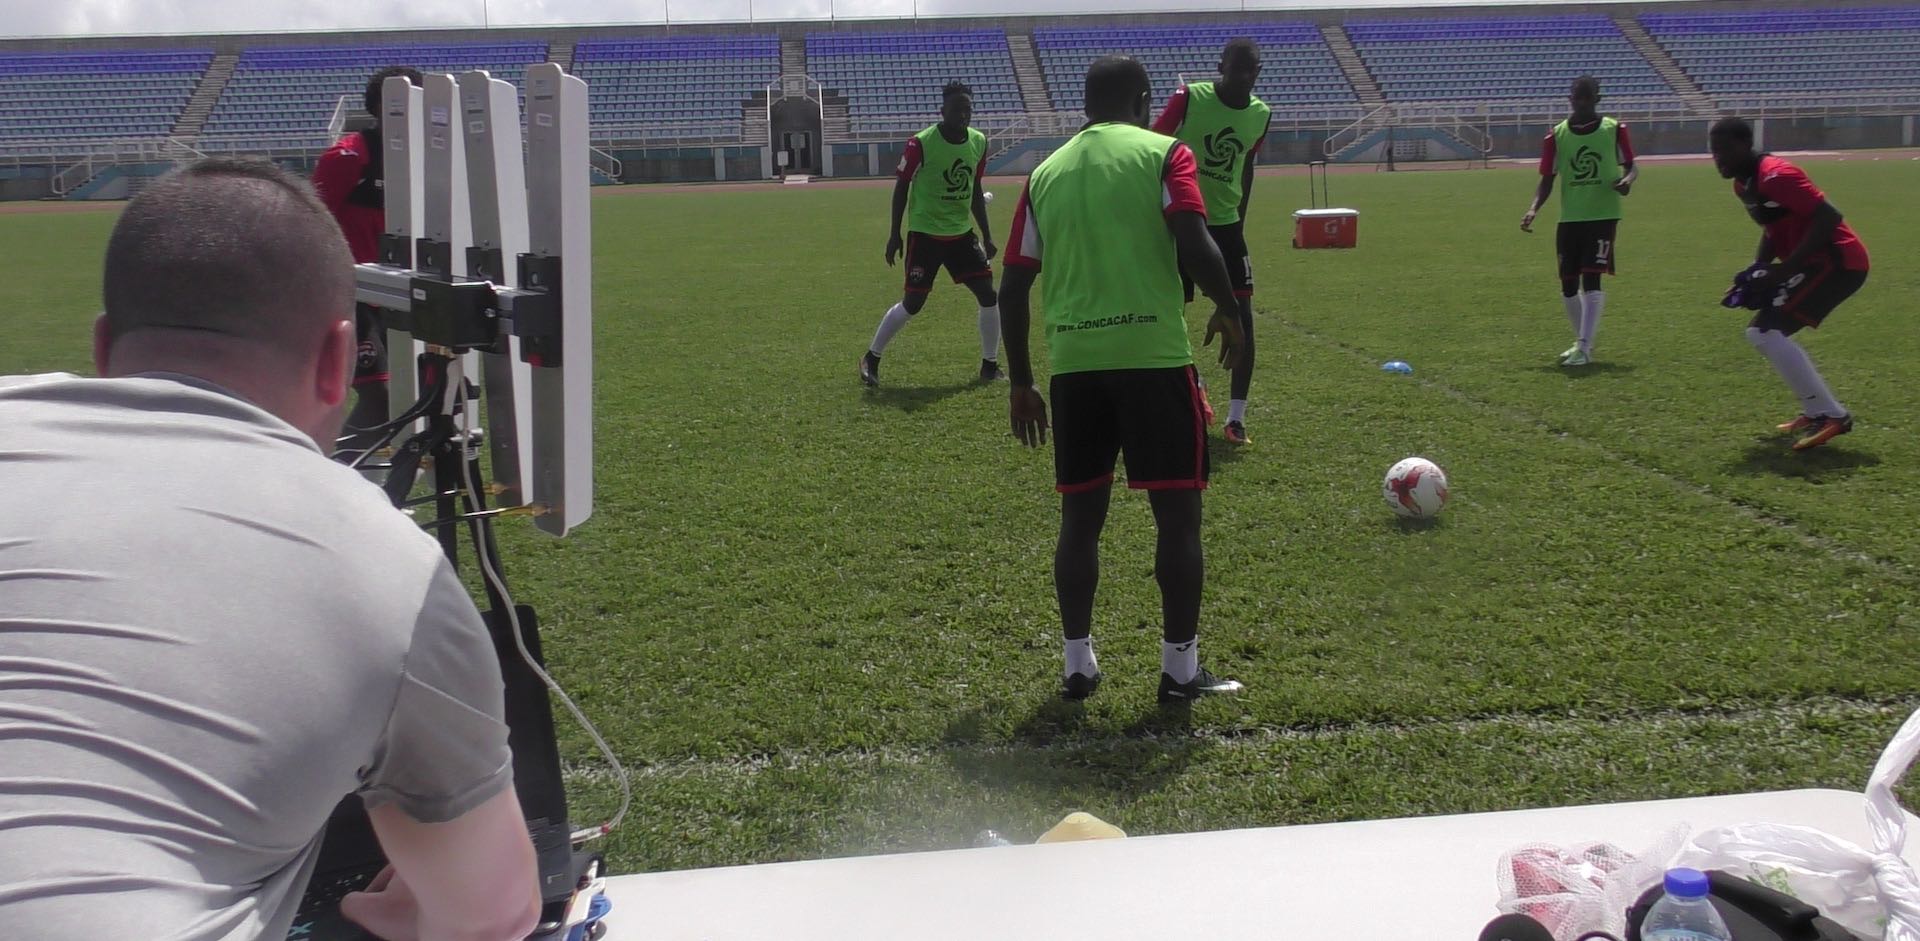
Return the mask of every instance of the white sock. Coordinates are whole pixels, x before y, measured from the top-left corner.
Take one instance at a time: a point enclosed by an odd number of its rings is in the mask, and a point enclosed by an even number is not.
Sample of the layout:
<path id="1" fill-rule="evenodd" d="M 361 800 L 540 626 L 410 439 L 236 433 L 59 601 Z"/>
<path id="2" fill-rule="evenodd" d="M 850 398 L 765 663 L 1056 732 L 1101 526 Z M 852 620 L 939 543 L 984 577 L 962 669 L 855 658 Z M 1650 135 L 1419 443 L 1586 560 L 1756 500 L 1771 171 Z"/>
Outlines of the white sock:
<path id="1" fill-rule="evenodd" d="M 1243 399 L 1232 399 L 1229 404 L 1228 421 L 1244 423 L 1247 400 Z"/>
<path id="2" fill-rule="evenodd" d="M 981 343 L 982 359 L 988 361 L 997 361 L 1001 332 L 1000 310 L 997 305 L 980 308 L 978 324 Z"/>
<path id="3" fill-rule="evenodd" d="M 1070 676 L 1077 673 L 1089 677 L 1099 675 L 1099 669 L 1092 645 L 1091 636 L 1085 638 L 1064 640 L 1065 662 L 1064 674 Z"/>
<path id="4" fill-rule="evenodd" d="M 1584 318 L 1582 296 L 1576 293 L 1573 297 L 1563 297 L 1563 302 L 1572 332 L 1577 340 L 1582 331 Z"/>
<path id="5" fill-rule="evenodd" d="M 870 350 L 876 356 L 882 354 L 885 348 L 913 316 L 907 312 L 903 304 L 897 303 L 888 310 L 880 323 Z"/>
<path id="6" fill-rule="evenodd" d="M 1196 639 L 1180 644 L 1176 644 L 1163 641 L 1162 650 L 1163 671 L 1176 683 L 1187 683 L 1192 681 L 1199 671 Z"/>
<path id="7" fill-rule="evenodd" d="M 1747 331 L 1748 340 L 1765 355 L 1785 382 L 1800 400 L 1802 413 L 1812 416 L 1842 417 L 1848 413 L 1837 400 L 1802 347 L 1790 337 L 1778 331 L 1762 331 L 1750 327 Z"/>
<path id="8" fill-rule="evenodd" d="M 1583 314 L 1577 342 L 1583 350 L 1591 350 L 1604 311 L 1605 297 L 1604 291 L 1590 291 L 1583 294 Z"/>

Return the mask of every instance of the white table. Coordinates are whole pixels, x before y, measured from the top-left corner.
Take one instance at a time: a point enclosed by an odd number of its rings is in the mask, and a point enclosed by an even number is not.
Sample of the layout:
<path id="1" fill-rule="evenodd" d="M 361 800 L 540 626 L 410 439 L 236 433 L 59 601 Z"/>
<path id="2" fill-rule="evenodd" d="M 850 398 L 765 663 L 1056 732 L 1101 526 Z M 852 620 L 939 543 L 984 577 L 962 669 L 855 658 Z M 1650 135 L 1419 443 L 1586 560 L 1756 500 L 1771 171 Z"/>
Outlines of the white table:
<path id="1" fill-rule="evenodd" d="M 1496 913 L 1495 863 L 1504 852 L 1526 842 L 1565 844 L 1601 839 L 1635 852 L 1680 822 L 1701 829 L 1751 821 L 1806 825 L 1870 847 L 1863 796 L 1839 790 L 1799 790 L 1720 797 L 1142 837 L 1082 843 L 999 847 L 616 876 L 608 884 L 610 941 L 800 941 L 804 939 L 1043 939 L 1204 938 L 1320 941 L 1471 941 Z"/>

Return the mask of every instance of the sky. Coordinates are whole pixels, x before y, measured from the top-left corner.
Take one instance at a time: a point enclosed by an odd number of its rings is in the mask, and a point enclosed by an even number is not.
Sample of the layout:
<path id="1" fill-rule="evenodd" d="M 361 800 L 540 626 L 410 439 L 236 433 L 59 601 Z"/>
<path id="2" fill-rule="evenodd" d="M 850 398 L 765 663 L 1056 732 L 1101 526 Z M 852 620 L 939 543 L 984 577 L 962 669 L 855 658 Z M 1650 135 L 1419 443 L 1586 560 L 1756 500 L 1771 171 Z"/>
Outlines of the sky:
<path id="1" fill-rule="evenodd" d="M 1178 10 L 1288 10 L 1429 5 L 1503 4 L 1521 0 L 1143 0 L 319 0 L 0 0 L 0 37 L 89 36 L 500 26 L 630 24 L 891 18 L 1052 13 L 1109 13 Z"/>

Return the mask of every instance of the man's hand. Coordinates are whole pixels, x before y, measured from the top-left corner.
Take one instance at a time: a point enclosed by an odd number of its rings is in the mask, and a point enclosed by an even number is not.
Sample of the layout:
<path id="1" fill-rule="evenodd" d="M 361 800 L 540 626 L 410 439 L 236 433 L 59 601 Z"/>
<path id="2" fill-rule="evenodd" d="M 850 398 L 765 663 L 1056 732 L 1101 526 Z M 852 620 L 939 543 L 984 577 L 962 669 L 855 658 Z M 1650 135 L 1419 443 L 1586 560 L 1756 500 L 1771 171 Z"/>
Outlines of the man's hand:
<path id="1" fill-rule="evenodd" d="M 1613 185 L 1613 189 L 1619 194 L 1623 196 L 1629 195 L 1632 187 L 1632 181 L 1624 176 Z"/>
<path id="2" fill-rule="evenodd" d="M 901 237 L 897 232 L 890 236 L 886 248 L 886 262 L 889 267 L 894 266 L 896 259 L 903 253 L 903 242 Z"/>
<path id="3" fill-rule="evenodd" d="M 997 246 L 989 239 L 983 239 L 982 244 L 982 248 L 986 258 L 990 260 L 994 259 L 998 253 Z"/>
<path id="4" fill-rule="evenodd" d="M 1534 230 L 1532 227 L 1538 212 L 1537 209 L 1530 208 L 1523 216 L 1520 227 L 1523 232 L 1530 233 Z"/>
<path id="5" fill-rule="evenodd" d="M 1237 306 L 1219 306 L 1209 321 L 1204 346 L 1211 346 L 1217 335 L 1222 340 L 1219 352 L 1219 362 L 1222 367 L 1231 369 L 1237 366 L 1244 347 L 1244 336 L 1239 319 L 1240 314 Z"/>
<path id="6" fill-rule="evenodd" d="M 1047 412 L 1045 402 L 1037 387 L 1016 385 L 1010 391 L 1010 414 L 1013 435 L 1025 445 L 1036 449 L 1045 443 L 1048 427 Z"/>
<path id="7" fill-rule="evenodd" d="M 386 941 L 418 941 L 419 906 L 410 888 L 397 874 L 393 866 L 388 865 L 376 876 L 365 890 L 347 894 L 341 901 L 340 910 L 344 916 L 374 935 Z"/>

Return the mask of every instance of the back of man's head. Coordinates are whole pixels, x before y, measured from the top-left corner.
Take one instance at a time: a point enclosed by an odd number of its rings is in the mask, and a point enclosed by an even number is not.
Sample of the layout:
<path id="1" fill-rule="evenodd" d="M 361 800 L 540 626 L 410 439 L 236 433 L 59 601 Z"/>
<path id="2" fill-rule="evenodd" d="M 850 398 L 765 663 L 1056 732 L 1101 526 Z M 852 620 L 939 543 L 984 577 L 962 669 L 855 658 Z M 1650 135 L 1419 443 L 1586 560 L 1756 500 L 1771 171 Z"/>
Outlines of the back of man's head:
<path id="1" fill-rule="evenodd" d="M 1097 120 L 1133 120 L 1145 124 L 1146 108 L 1142 106 L 1143 99 L 1151 93 L 1151 82 L 1145 67 L 1136 59 L 1129 56 L 1114 55 L 1101 58 L 1089 67 L 1085 84 L 1085 107 L 1088 117 Z"/>
<path id="2" fill-rule="evenodd" d="M 297 383 L 328 382 L 342 325 L 352 339 L 354 264 L 338 225 L 306 181 L 265 161 L 213 157 L 190 165 L 155 181 L 129 203 L 113 230 L 106 253 L 103 283 L 104 312 L 96 331 L 96 361 L 104 376 L 147 371 L 176 371 L 225 385 L 301 426 L 301 415 L 280 413 L 278 389 L 293 397 L 290 410 L 334 404 L 303 401 L 309 391 L 326 399 L 331 389 L 301 388 Z"/>
<path id="3" fill-rule="evenodd" d="M 363 103 L 367 112 L 373 117 L 376 125 L 380 124 L 383 119 L 380 104 L 385 80 L 394 77 L 405 77 L 416 87 L 423 86 L 423 75 L 418 69 L 408 66 L 389 66 L 379 70 L 371 76 L 365 89 Z"/>
<path id="4" fill-rule="evenodd" d="M 130 202 L 113 230 L 106 256 L 103 290 L 108 334 L 115 341 L 142 330 L 180 330 L 254 342 L 278 348 L 316 339 L 321 323 L 352 316 L 353 262 L 335 220 L 305 181 L 265 161 L 213 158 L 196 163 L 162 177 Z"/>

